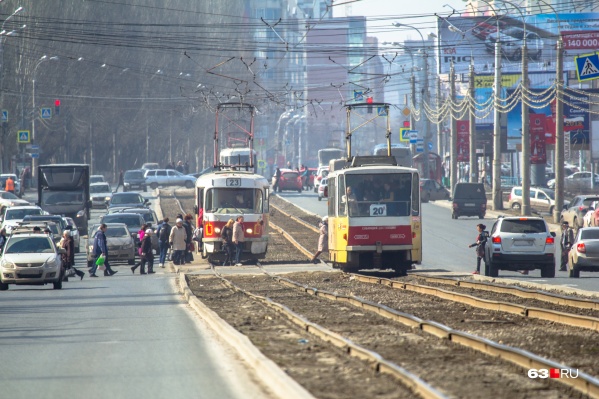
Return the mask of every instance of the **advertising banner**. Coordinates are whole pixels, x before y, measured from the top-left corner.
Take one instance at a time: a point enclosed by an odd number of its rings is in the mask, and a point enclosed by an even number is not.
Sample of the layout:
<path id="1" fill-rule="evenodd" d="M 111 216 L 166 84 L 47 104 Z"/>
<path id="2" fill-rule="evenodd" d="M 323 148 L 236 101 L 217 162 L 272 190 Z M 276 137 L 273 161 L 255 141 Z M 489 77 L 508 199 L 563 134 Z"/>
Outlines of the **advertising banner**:
<path id="1" fill-rule="evenodd" d="M 542 114 L 529 114 L 530 149 L 530 164 L 546 164 L 546 154 L 545 131 L 545 123 L 546 115 Z"/>
<path id="2" fill-rule="evenodd" d="M 468 120 L 456 120 L 457 132 L 457 154 L 458 152 L 457 161 L 460 162 L 469 162 L 470 158 L 469 157 L 470 141 L 469 136 L 470 132 Z"/>
<path id="3" fill-rule="evenodd" d="M 466 73 L 472 59 L 477 73 L 493 73 L 495 59 L 495 42 L 501 42 L 502 56 L 502 73 L 517 73 L 521 68 L 522 47 L 525 39 L 528 50 L 529 72 L 554 71 L 557 57 L 556 44 L 560 31 L 562 36 L 565 50 L 564 71 L 576 70 L 573 57 L 599 49 L 599 13 L 560 13 L 557 19 L 554 13 L 546 14 L 527 15 L 524 22 L 516 12 L 497 16 L 487 16 L 438 18 L 438 29 L 439 45 L 438 50 L 439 64 L 439 73 L 449 73 L 450 63 L 454 63 L 456 73 Z"/>

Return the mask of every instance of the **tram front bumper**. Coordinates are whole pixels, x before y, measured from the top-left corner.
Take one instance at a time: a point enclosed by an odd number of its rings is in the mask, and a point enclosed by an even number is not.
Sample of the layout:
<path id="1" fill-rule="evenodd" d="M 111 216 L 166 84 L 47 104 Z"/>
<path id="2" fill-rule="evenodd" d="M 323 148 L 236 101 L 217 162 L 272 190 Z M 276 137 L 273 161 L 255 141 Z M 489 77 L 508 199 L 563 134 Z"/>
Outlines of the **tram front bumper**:
<path id="1" fill-rule="evenodd" d="M 399 251 L 412 250 L 413 246 L 411 245 L 362 245 L 358 246 L 347 246 L 345 251 L 352 252 L 378 252 L 382 249 L 382 252 L 391 251 Z"/>

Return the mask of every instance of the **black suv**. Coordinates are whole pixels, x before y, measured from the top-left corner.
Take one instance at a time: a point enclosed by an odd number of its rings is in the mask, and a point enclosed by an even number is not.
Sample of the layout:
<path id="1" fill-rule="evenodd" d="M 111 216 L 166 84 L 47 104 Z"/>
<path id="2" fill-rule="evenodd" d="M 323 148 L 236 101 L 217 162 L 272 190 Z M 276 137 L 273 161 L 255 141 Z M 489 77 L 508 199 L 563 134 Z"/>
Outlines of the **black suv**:
<path id="1" fill-rule="evenodd" d="M 147 192 L 147 188 L 146 181 L 144 175 L 145 170 L 127 170 L 124 175 L 124 184 L 123 191 L 129 191 L 137 189 Z"/>
<path id="2" fill-rule="evenodd" d="M 484 218 L 486 211 L 487 199 L 483 183 L 457 183 L 454 188 L 452 199 L 452 219 L 456 219 L 460 216 L 477 216 L 481 219 Z"/>

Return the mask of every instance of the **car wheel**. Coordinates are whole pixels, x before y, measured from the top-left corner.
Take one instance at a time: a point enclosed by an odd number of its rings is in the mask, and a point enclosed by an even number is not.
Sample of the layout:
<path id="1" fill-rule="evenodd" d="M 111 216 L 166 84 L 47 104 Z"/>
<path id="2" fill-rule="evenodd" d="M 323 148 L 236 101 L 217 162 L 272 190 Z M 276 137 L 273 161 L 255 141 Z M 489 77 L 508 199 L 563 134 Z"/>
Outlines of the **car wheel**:
<path id="1" fill-rule="evenodd" d="M 480 218 L 478 219 L 484 219 L 485 214 L 484 216 L 484 214 L 480 214 L 478 217 Z"/>
<path id="2" fill-rule="evenodd" d="M 575 264 L 573 264 L 571 269 L 569 271 L 569 277 L 572 278 L 579 278 L 580 276 L 580 270 L 579 270 L 577 265 Z"/>
<path id="3" fill-rule="evenodd" d="M 0 291 L 4 291 L 8 290 L 9 286 L 9 284 L 0 282 Z"/>
<path id="4" fill-rule="evenodd" d="M 59 281 L 53 283 L 53 289 L 62 289 L 62 279 L 59 279 Z"/>
<path id="5" fill-rule="evenodd" d="M 145 184 L 143 187 L 143 192 L 147 192 L 147 187 Z"/>
<path id="6" fill-rule="evenodd" d="M 491 277 L 498 277 L 498 272 L 499 270 L 497 265 L 492 262 L 489 265 L 489 272 L 488 276 Z"/>
<path id="7" fill-rule="evenodd" d="M 302 189 L 299 189 L 297 190 L 299 194 L 300 193 L 302 192 Z"/>
<path id="8" fill-rule="evenodd" d="M 150 186 L 151 189 L 156 189 L 158 186 L 158 184 L 156 183 L 151 183 Z"/>
<path id="9" fill-rule="evenodd" d="M 511 209 L 512 207 L 512 211 L 513 210 L 519 211 L 521 209 L 521 205 L 518 203 L 513 203 Z"/>
<path id="10" fill-rule="evenodd" d="M 131 259 L 128 259 L 128 265 L 134 265 L 135 263 L 135 258 Z"/>
<path id="11" fill-rule="evenodd" d="M 454 211 L 452 214 L 452 219 L 456 219 L 457 220 L 459 216 Z"/>
<path id="12" fill-rule="evenodd" d="M 321 197 L 318 197 L 318 201 L 321 201 Z"/>
<path id="13" fill-rule="evenodd" d="M 554 262 L 549 264 L 543 265 L 541 268 L 541 277 L 548 278 L 554 278 L 555 276 L 555 266 Z"/>
<path id="14" fill-rule="evenodd" d="M 194 187 L 194 183 L 190 181 L 186 181 L 185 183 L 185 187 L 189 189 Z"/>
<path id="15" fill-rule="evenodd" d="M 125 187 L 124 186 L 122 191 L 124 192 L 127 192 L 129 190 Z"/>
<path id="16" fill-rule="evenodd" d="M 490 276 L 490 262 L 487 262 L 485 256 L 484 263 L 484 275 L 486 276 Z"/>
<path id="17" fill-rule="evenodd" d="M 430 200 L 430 193 L 427 194 L 427 195 L 423 197 L 423 202 L 427 202 L 427 204 Z"/>
<path id="18" fill-rule="evenodd" d="M 554 210 L 554 206 L 551 206 L 549 209 L 549 214 L 552 215 L 553 215 Z"/>

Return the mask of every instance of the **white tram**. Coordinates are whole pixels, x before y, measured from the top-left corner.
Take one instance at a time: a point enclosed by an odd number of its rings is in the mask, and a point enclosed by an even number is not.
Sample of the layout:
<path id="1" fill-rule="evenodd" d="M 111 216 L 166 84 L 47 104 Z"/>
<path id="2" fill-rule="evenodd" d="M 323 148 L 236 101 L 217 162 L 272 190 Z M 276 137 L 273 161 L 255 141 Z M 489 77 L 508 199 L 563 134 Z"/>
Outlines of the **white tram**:
<path id="1" fill-rule="evenodd" d="M 241 260 L 255 260 L 264 258 L 268 247 L 269 183 L 267 179 L 250 171 L 244 171 L 222 170 L 200 176 L 196 182 L 195 203 L 195 209 L 198 216 L 198 225 L 203 225 L 203 257 L 209 257 L 211 261 L 224 259 L 224 253 L 222 249 L 221 230 L 229 219 L 235 219 L 239 216 L 244 216 L 244 232 L 245 242 Z"/>

